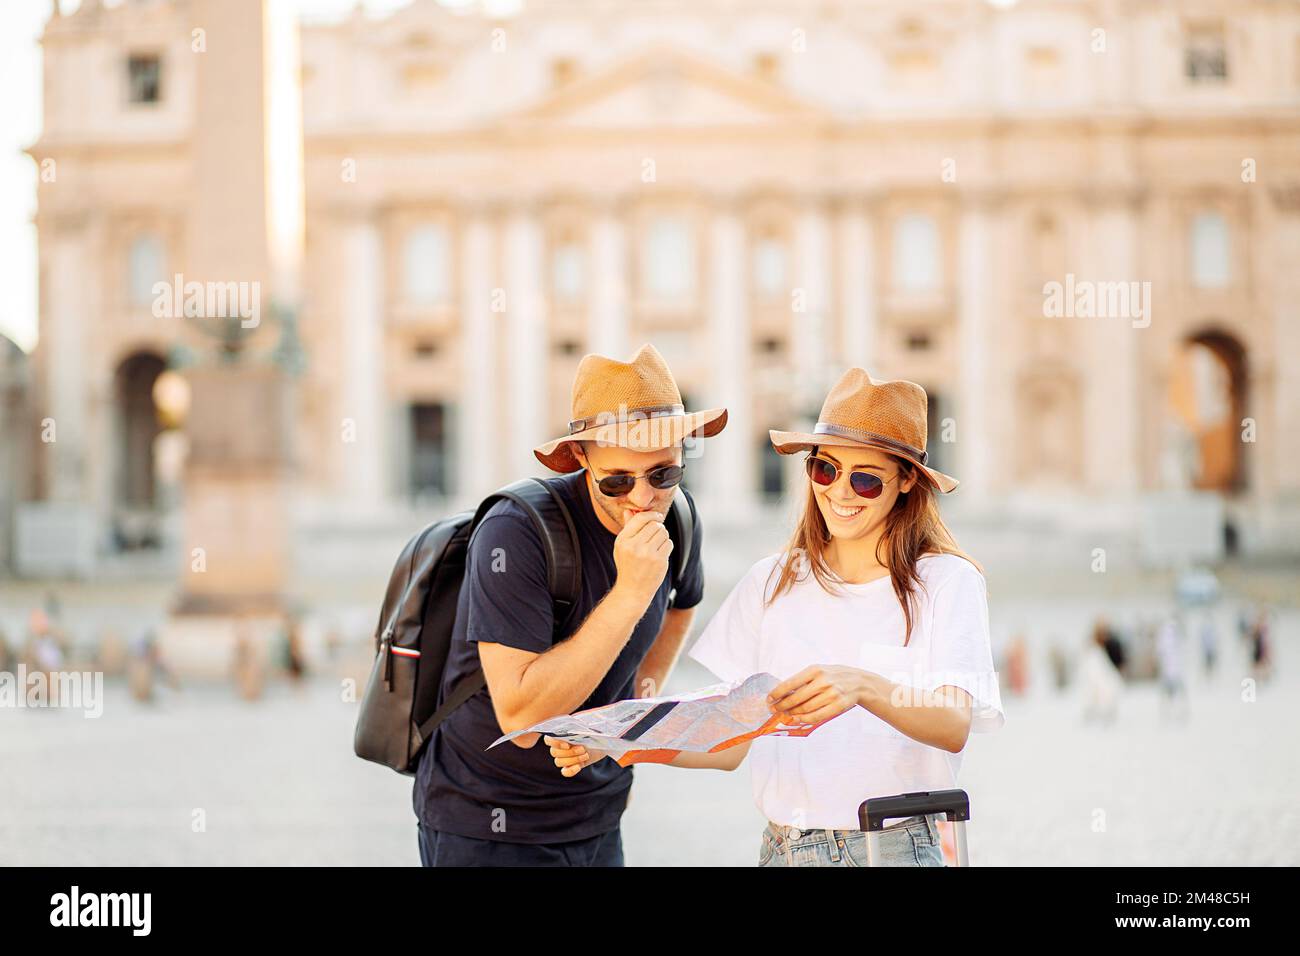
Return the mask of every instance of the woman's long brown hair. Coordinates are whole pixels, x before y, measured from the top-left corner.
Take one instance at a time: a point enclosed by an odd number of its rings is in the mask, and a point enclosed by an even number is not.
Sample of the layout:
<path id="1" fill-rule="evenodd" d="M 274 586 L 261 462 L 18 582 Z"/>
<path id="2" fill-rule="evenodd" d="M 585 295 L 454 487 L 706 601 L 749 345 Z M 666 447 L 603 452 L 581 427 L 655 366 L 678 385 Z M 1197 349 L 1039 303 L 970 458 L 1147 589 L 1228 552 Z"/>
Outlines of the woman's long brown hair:
<path id="1" fill-rule="evenodd" d="M 909 492 L 900 495 L 886 519 L 886 525 L 877 547 L 877 559 L 888 568 L 893 588 L 903 610 L 906 626 L 904 647 L 909 643 L 914 621 L 917 586 L 923 586 L 917 568 L 918 559 L 927 554 L 955 554 L 969 561 L 982 572 L 982 566 L 959 548 L 955 539 L 943 521 L 938 508 L 935 488 L 926 475 L 906 460 L 895 457 L 903 481 L 916 472 L 917 480 Z M 803 511 L 785 552 L 786 559 L 773 568 L 773 575 L 780 571 L 774 587 L 765 602 L 769 605 L 802 578 L 805 561 L 819 584 L 830 593 L 836 593 L 840 583 L 826 560 L 825 551 L 831 536 L 816 500 L 816 494 L 809 480 Z"/>

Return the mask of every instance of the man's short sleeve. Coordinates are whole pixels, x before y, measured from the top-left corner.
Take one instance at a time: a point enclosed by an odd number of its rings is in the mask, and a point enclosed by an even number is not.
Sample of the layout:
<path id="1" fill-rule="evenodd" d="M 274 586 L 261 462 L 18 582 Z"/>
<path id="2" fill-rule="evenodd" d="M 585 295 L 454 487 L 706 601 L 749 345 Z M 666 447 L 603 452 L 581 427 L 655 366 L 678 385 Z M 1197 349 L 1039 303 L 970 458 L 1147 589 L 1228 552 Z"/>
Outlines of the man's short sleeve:
<path id="1" fill-rule="evenodd" d="M 702 524 L 692 498 L 687 491 L 686 498 L 692 514 L 694 531 L 690 556 L 682 573 L 681 582 L 672 605 L 674 609 L 689 609 L 699 604 L 703 597 L 704 589 L 704 575 L 702 563 L 703 532 Z"/>
<path id="2" fill-rule="evenodd" d="M 476 528 L 470 545 L 463 587 L 468 589 L 466 639 L 471 642 L 497 643 L 536 653 L 543 653 L 552 647 L 554 611 L 548 586 L 546 558 L 538 532 L 525 516 L 507 513 L 489 513 Z"/>

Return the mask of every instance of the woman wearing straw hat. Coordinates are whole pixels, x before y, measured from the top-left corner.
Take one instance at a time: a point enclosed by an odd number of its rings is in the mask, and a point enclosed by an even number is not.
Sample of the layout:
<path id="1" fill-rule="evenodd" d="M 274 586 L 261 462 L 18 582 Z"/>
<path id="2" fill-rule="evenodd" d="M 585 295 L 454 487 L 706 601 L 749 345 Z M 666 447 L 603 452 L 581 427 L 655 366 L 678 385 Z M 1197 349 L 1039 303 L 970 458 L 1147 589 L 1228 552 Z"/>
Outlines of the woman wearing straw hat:
<path id="1" fill-rule="evenodd" d="M 857 808 L 866 797 L 952 788 L 970 731 L 996 731 L 1004 721 L 991 655 L 984 579 L 979 566 L 961 552 L 939 515 L 936 496 L 954 490 L 958 481 L 927 465 L 926 392 L 911 381 L 875 381 L 861 368 L 852 368 L 834 386 L 811 433 L 770 432 L 779 454 L 806 452 L 807 485 L 801 517 L 787 548 L 756 563 L 727 598 L 689 654 L 727 681 L 766 671 L 785 679 L 769 695 L 769 706 L 793 725 L 823 725 L 806 737 L 769 735 L 715 754 L 680 754 L 673 765 L 733 770 L 749 754 L 755 801 L 769 821 L 762 838 L 759 866 L 866 865 L 866 834 L 858 829 Z M 885 865 L 944 865 L 934 816 L 917 816 L 886 826 L 880 844 Z M 600 755 L 555 745 L 551 753 L 564 774 L 571 776 Z"/>

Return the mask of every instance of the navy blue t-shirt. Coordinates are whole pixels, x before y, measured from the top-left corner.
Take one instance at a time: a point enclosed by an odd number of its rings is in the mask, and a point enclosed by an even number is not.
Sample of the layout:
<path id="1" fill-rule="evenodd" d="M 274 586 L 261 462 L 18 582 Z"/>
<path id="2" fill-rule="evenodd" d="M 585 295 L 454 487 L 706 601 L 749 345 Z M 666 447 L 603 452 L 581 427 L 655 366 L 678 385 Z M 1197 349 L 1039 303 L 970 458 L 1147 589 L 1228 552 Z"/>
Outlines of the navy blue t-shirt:
<path id="1" fill-rule="evenodd" d="M 488 746 L 502 734 L 486 686 L 450 715 L 438 729 L 419 760 L 413 797 L 415 813 L 426 827 L 467 837 L 528 844 L 569 842 L 599 835 L 618 827 L 632 780 L 632 767 L 621 768 L 611 759 L 600 760 L 569 779 L 561 775 L 542 740 L 527 750 L 508 742 L 488 751 Z M 527 516 L 513 501 L 500 501 L 489 510 L 472 537 L 441 694 L 479 666 L 477 641 L 493 642 L 542 654 L 553 645 L 553 608 L 546 581 L 546 565 L 540 536 Z M 587 489 L 585 469 L 551 481 L 565 500 L 574 519 L 581 550 L 582 574 L 580 599 L 562 640 L 577 630 L 615 583 L 614 534 L 600 523 Z M 576 711 L 636 697 L 635 673 L 661 629 L 671 590 L 669 572 L 615 662 L 589 698 Z M 703 596 L 702 526 L 696 514 L 694 543 L 673 606 L 683 609 L 697 605 Z"/>

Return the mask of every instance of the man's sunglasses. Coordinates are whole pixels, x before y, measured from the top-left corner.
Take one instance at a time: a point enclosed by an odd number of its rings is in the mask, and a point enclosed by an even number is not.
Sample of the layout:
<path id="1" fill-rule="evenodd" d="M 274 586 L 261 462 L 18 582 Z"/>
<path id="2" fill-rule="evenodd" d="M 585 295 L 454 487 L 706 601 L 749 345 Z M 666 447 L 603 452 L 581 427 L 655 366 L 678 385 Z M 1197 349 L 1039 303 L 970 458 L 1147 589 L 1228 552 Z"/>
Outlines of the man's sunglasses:
<path id="1" fill-rule="evenodd" d="M 684 467 L 679 465 L 667 465 L 652 470 L 641 476 L 626 474 L 613 475 L 595 480 L 597 485 L 603 495 L 610 497 L 619 497 L 631 492 L 639 478 L 644 477 L 652 487 L 659 490 L 675 487 L 683 480 Z"/>
<path id="2" fill-rule="evenodd" d="M 869 499 L 875 499 L 882 493 L 884 486 L 887 482 L 874 473 L 863 471 L 854 471 L 849 473 L 849 481 L 852 488 L 858 496 Z M 811 455 L 806 460 L 806 471 L 812 481 L 823 486 L 830 486 L 835 482 L 840 470 L 837 465 L 828 460 Z"/>

